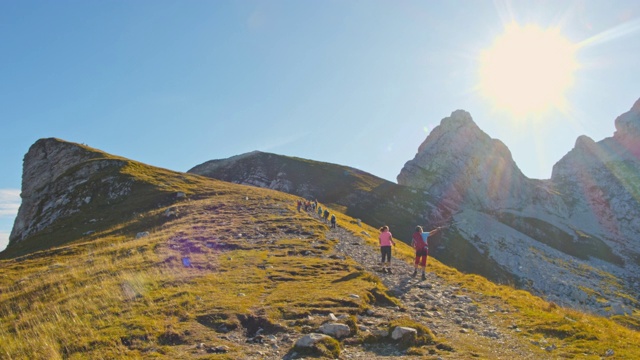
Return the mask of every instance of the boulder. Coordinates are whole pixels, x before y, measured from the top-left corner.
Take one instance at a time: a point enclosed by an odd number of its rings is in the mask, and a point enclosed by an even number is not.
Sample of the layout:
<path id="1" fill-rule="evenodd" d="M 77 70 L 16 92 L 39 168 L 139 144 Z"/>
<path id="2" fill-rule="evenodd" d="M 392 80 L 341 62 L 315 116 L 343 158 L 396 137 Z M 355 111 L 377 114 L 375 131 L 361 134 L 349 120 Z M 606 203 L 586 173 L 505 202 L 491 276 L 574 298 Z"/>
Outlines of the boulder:
<path id="1" fill-rule="evenodd" d="M 329 336 L 324 334 L 314 333 L 310 333 L 301 338 L 296 341 L 295 346 L 295 347 L 304 348 L 313 348 L 317 343 L 329 338 L 331 337 Z"/>
<path id="2" fill-rule="evenodd" d="M 413 328 L 408 327 L 404 327 L 398 326 L 399 327 L 395 327 L 391 334 L 392 339 L 395 340 L 406 340 L 415 339 L 417 336 L 417 330 Z"/>
<path id="3" fill-rule="evenodd" d="M 323 333 L 331 336 L 338 339 L 346 337 L 350 334 L 351 331 L 349 326 L 345 324 L 337 323 L 327 323 L 322 325 L 319 330 Z"/>

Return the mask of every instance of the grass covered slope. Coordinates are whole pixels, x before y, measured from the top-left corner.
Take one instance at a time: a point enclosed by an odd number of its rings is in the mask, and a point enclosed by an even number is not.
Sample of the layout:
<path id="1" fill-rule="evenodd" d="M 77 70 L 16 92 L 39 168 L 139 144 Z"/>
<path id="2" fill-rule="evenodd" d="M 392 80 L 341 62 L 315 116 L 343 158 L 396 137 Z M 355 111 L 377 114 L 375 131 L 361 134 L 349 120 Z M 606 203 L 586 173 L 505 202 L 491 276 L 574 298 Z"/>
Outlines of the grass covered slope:
<path id="1" fill-rule="evenodd" d="M 371 298 L 370 291 L 380 286 L 374 277 L 349 275 L 357 272 L 355 262 L 334 260 L 326 256 L 331 250 L 331 242 L 322 235 L 324 225 L 294 211 L 293 197 L 208 180 L 215 190 L 196 194 L 206 199 L 186 201 L 172 206 L 179 215 L 161 224 L 154 221 L 150 236 L 138 239 L 133 238 L 147 217 L 154 218 L 161 208 L 146 213 L 133 224 L 124 228 L 119 225 L 104 230 L 104 236 L 20 258 L 1 262 L 0 333 L 3 358 L 127 358 L 148 357 L 183 358 L 212 356 L 203 349 L 193 353 L 195 344 L 204 343 L 228 347 L 225 358 L 244 358 L 247 351 L 223 336 L 237 328 L 249 333 L 259 330 L 280 332 L 284 321 L 303 321 L 308 314 L 318 312 L 359 312 Z M 185 267 L 185 258 L 191 266 Z"/>
<path id="2" fill-rule="evenodd" d="M 295 210 L 295 197 L 271 191 L 209 180 L 209 186 L 193 193 L 191 199 L 154 209 L 135 219 L 126 228 L 116 224 L 89 241 L 79 242 L 15 259 L 0 261 L 0 341 L 2 358 L 14 359 L 205 358 L 209 359 L 280 358 L 291 352 L 295 340 L 311 329 L 316 329 L 329 313 L 358 315 L 380 302 L 390 305 L 401 304 L 401 299 L 385 298 L 386 291 L 376 276 L 365 272 L 358 263 L 333 256 L 334 240 L 325 237 L 327 226 L 313 217 Z M 523 292 L 490 283 L 480 277 L 465 275 L 432 260 L 429 267 L 453 286 L 466 288 L 482 296 L 484 305 L 490 303 L 509 311 L 495 313 L 496 319 L 506 329 L 515 325 L 522 331 L 522 342 L 539 342 L 541 348 L 553 343 L 562 346 L 563 358 L 597 358 L 611 348 L 623 359 L 640 352 L 638 333 L 617 325 L 611 321 L 561 309 Z M 454 351 L 443 351 L 427 346 L 436 356 L 463 360 L 472 354 L 479 358 L 494 358 L 489 351 L 466 342 L 463 334 L 438 335 L 439 342 L 448 344 Z M 276 351 L 267 345 L 247 341 L 256 337 L 271 335 L 292 340 Z M 177 216 L 158 221 L 147 222 L 171 207 Z M 135 240 L 135 234 L 145 223 L 152 225 L 149 236 Z M 351 223 L 353 219 L 341 216 L 347 228 L 355 233 L 362 230 Z M 396 255 L 407 258 L 412 255 L 409 247 L 401 246 Z M 325 356 L 334 358 L 336 349 L 327 345 Z M 376 239 L 366 238 L 374 248 Z M 539 349 L 542 359 L 546 352 Z M 376 230 L 365 226 L 370 233 Z"/>
<path id="3" fill-rule="evenodd" d="M 88 240 L 109 234 L 128 233 L 147 230 L 162 222 L 162 214 L 156 210 L 167 206 L 179 200 L 179 193 L 189 196 L 196 191 L 215 191 L 217 183 L 204 178 L 155 167 L 112 155 L 85 146 L 60 141 L 63 146 L 71 146 L 84 152 L 84 159 L 70 166 L 61 174 L 47 180 L 46 191 L 35 189 L 26 190 L 23 183 L 23 203 L 19 212 L 27 212 L 27 220 L 33 229 L 23 239 L 13 239 L 5 251 L 0 252 L 0 259 L 12 258 L 72 242 Z"/>
<path id="4" fill-rule="evenodd" d="M 404 299 L 391 297 L 379 277 L 351 258 L 339 256 L 335 237 L 327 236 L 329 227 L 315 216 L 295 210 L 295 196 L 261 188 L 242 186 L 197 176 L 160 169 L 124 159 L 116 159 L 119 165 L 95 174 L 68 196 L 86 196 L 85 191 L 92 191 L 92 201 L 67 217 L 62 217 L 9 251 L 0 262 L 0 358 L 13 359 L 273 359 L 293 355 L 295 341 L 311 332 L 317 332 L 330 313 L 344 315 L 353 332 L 345 340 L 325 340 L 311 356 L 337 357 L 346 346 L 363 348 L 370 346 L 392 347 L 400 358 L 504 358 L 497 349 L 511 345 L 504 341 L 513 341 L 531 351 L 531 358 L 556 358 L 598 359 L 612 349 L 618 358 L 631 358 L 640 352 L 640 334 L 612 321 L 562 309 L 522 291 L 490 283 L 481 277 L 463 274 L 431 259 L 429 268 L 447 282 L 444 292 L 466 291 L 479 301 L 477 305 L 503 310 L 490 313 L 500 332 L 514 332 L 513 337 L 480 343 L 471 342 L 468 334 L 456 331 L 432 335 L 429 325 L 437 321 L 450 322 L 453 329 L 456 320 L 406 312 Z M 360 317 L 379 307 L 388 309 L 398 317 L 386 325 L 416 326 L 423 343 L 407 348 L 387 339 L 359 330 Z M 340 226 L 366 242 L 377 256 L 375 230 L 365 224 L 358 228 L 354 219 L 338 213 Z M 100 191 L 106 177 L 114 184 L 131 184 L 126 197 L 114 199 L 108 195 L 113 187 Z M 412 254 L 409 247 L 400 243 L 394 254 L 409 262 Z M 633 328 L 633 318 L 627 317 L 619 320 Z M 370 351 L 369 359 L 386 358 Z M 543 348 L 556 345 L 553 356 Z M 138 232 L 149 232 L 148 236 L 136 238 Z M 72 167 L 67 175 L 72 176 L 79 169 Z M 177 197 L 176 192 L 185 192 L 186 198 Z M 425 298 L 426 311 L 433 304 Z"/>

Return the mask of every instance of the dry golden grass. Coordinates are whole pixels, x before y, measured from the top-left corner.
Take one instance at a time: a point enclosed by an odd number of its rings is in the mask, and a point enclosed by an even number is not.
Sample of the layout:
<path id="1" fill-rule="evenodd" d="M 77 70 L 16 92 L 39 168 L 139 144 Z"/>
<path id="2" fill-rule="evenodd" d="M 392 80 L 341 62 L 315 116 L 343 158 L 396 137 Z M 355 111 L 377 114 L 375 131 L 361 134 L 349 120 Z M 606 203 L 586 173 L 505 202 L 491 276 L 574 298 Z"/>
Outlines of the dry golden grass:
<path id="1" fill-rule="evenodd" d="M 376 300 L 372 292 L 385 292 L 377 278 L 366 273 L 353 261 L 331 259 L 334 241 L 325 237 L 327 226 L 306 213 L 296 211 L 294 196 L 261 189 L 234 185 L 190 175 L 169 179 L 174 173 L 157 173 L 135 164 L 125 170 L 169 189 L 159 192 L 164 197 L 168 191 L 185 191 L 192 200 L 157 206 L 123 222 L 114 221 L 87 239 L 81 239 L 63 246 L 0 262 L 0 358 L 21 359 L 227 358 L 234 359 L 246 357 L 248 349 L 223 336 L 230 331 L 251 332 L 256 325 L 300 332 L 312 314 L 342 313 L 359 314 Z M 462 274 L 430 258 L 429 268 L 452 285 L 463 287 L 480 295 L 486 302 L 511 311 L 494 315 L 505 328 L 515 323 L 522 331 L 521 336 L 531 340 L 552 339 L 564 358 L 596 358 L 613 348 L 617 358 L 632 358 L 640 352 L 638 333 L 608 320 L 557 307 L 527 293 L 491 283 L 478 276 Z M 359 228 L 354 219 L 339 214 L 339 225 L 377 246 L 377 229 L 366 224 Z M 194 350 L 197 343 L 228 346 L 228 353 L 214 355 Z M 395 254 L 410 261 L 414 253 L 409 246 L 399 242 Z M 135 240 L 135 232 L 149 230 L 150 236 Z M 171 207 L 177 217 L 164 218 L 162 214 Z M 469 348 L 468 344 L 451 343 L 454 348 Z M 426 328 L 423 335 L 426 343 L 431 336 Z M 153 191 L 144 192 L 145 198 L 153 199 Z M 64 236 L 63 229 L 48 236 Z M 183 266 L 186 258 L 192 266 Z"/>

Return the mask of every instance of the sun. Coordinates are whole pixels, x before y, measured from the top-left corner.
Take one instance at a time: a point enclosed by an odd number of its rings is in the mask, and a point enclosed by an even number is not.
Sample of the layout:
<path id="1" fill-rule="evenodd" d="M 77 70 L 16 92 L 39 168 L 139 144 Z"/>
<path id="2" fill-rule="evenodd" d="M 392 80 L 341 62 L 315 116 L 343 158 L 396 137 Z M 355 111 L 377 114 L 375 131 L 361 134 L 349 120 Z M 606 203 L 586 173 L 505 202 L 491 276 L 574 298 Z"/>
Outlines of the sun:
<path id="1" fill-rule="evenodd" d="M 540 114 L 553 109 L 566 110 L 566 93 L 574 81 L 574 74 L 578 67 L 575 55 L 577 46 L 564 38 L 556 28 L 544 29 L 535 25 L 521 26 L 514 23 L 507 26 L 503 34 L 497 37 L 489 48 L 481 52 L 479 68 L 479 90 L 482 95 L 491 101 L 494 107 L 517 116 L 524 116 Z"/>

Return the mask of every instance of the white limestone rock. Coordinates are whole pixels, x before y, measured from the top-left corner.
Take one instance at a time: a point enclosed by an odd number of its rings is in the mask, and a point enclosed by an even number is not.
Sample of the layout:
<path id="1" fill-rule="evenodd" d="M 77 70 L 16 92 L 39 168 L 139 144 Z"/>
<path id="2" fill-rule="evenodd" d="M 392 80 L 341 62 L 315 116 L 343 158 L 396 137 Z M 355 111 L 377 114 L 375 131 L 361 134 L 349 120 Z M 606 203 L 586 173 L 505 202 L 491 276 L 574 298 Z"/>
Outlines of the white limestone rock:
<path id="1" fill-rule="evenodd" d="M 337 339 L 340 339 L 346 337 L 350 334 L 351 329 L 348 325 L 334 322 L 326 323 L 320 326 L 319 331 L 323 333 L 331 336 Z"/>

